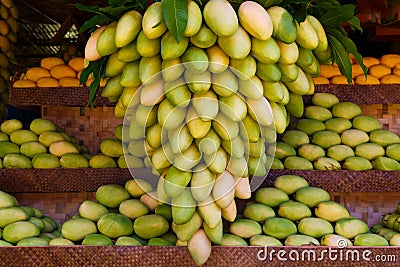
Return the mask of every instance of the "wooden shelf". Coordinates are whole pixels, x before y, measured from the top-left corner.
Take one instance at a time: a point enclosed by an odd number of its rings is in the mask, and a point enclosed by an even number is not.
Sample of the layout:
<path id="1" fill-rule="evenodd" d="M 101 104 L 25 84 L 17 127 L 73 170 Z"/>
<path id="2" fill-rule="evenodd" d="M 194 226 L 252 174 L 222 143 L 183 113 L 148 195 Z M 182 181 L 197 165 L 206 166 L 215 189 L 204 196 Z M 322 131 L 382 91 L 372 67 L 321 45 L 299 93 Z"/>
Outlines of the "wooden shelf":
<path id="1" fill-rule="evenodd" d="M 80 169 L 76 169 L 56 168 L 57 169 L 0 169 L 0 189 L 7 192 L 12 193 L 39 192 L 37 193 L 68 192 L 95 192 L 101 185 L 113 183 L 123 185 L 130 179 L 135 178 L 146 179 L 155 186 L 159 178 L 153 174 L 150 169 L 121 169 L 117 168 L 101 169 L 84 168 Z M 271 170 L 263 181 L 261 186 L 272 186 L 276 177 L 289 174 L 301 176 L 307 180 L 311 186 L 319 187 L 331 192 L 400 192 L 400 171 L 380 171 L 376 170 L 364 171 L 350 171 L 346 170 L 334 171 L 325 171 L 313 170 L 309 171 L 299 170 Z"/>

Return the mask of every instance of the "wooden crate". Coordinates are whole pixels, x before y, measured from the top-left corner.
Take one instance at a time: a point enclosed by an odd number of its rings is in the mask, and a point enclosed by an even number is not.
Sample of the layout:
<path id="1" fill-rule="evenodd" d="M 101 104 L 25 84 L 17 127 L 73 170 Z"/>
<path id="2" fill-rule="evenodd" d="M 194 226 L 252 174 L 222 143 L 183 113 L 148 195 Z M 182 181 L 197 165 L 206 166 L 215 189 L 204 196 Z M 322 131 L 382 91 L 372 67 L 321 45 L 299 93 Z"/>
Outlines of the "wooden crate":
<path id="1" fill-rule="evenodd" d="M 75 138 L 79 145 L 87 147 L 92 154 L 96 154 L 100 152 L 99 148 L 101 141 L 107 138 L 115 138 L 114 133 L 115 127 L 123 123 L 123 118 L 119 118 L 115 117 L 114 107 L 105 107 L 107 106 L 93 108 L 87 107 L 82 114 L 82 107 L 54 106 L 43 106 L 41 109 L 41 118 L 50 120 L 64 129 L 66 133 Z"/>

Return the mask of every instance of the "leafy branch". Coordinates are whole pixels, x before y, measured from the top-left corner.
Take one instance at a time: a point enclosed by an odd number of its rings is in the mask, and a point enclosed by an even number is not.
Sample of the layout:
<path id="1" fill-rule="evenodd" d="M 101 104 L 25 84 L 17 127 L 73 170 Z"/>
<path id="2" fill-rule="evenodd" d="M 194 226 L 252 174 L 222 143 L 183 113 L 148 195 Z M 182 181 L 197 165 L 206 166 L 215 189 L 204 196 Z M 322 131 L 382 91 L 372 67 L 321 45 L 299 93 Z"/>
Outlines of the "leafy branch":
<path id="1" fill-rule="evenodd" d="M 357 30 L 362 31 L 359 19 L 355 15 L 354 17 L 355 5 L 349 4 L 341 5 L 337 0 L 324 0 L 320 1 L 314 0 L 283 0 L 281 6 L 287 9 L 299 23 L 305 20 L 306 16 L 309 14 L 317 18 L 323 26 L 327 35 L 329 45 L 331 48 L 333 55 L 333 62 L 336 62 L 341 72 L 347 79 L 348 83 L 351 83 L 352 77 L 352 66 L 349 57 L 349 53 L 353 54 L 353 55 L 362 68 L 365 76 L 367 74 L 367 69 L 363 63 L 362 57 L 357 50 L 356 46 L 352 40 L 346 36 L 346 32 L 342 25 L 347 22 L 350 26 L 352 30 Z"/>

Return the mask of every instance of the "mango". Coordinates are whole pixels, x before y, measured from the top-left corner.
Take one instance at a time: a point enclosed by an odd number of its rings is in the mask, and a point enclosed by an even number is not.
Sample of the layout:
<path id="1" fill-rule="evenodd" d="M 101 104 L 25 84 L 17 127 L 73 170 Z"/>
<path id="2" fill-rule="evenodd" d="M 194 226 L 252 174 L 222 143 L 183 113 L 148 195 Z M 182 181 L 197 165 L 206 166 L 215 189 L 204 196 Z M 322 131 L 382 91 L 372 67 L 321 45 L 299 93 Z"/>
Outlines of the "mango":
<path id="1" fill-rule="evenodd" d="M 71 241 L 67 239 L 63 238 L 55 238 L 51 240 L 50 240 L 48 244 L 50 246 L 70 246 L 75 244 Z"/>
<path id="2" fill-rule="evenodd" d="M 200 8 L 195 1 L 188 1 L 188 18 L 187 22 L 186 27 L 183 34 L 184 36 L 189 37 L 194 35 L 199 31 L 201 26 L 202 26 L 202 14 Z"/>
<path id="3" fill-rule="evenodd" d="M 127 236 L 132 234 L 133 232 L 133 224 L 131 220 L 127 217 L 123 215 L 114 213 L 107 213 L 103 215 L 102 215 L 97 222 L 97 227 L 100 233 L 110 238 L 117 238 L 121 236 Z"/>
<path id="4" fill-rule="evenodd" d="M 221 139 L 216 132 L 212 129 L 210 129 L 208 133 L 203 137 L 195 140 L 199 148 L 199 150 L 207 155 L 212 155 L 216 153 L 220 147 L 221 143 Z"/>
<path id="5" fill-rule="evenodd" d="M 159 205 L 155 210 L 155 214 L 161 215 L 162 216 L 168 220 L 168 221 L 172 220 L 172 210 L 170 205 L 166 204 L 161 204 L 163 205 Z"/>
<path id="6" fill-rule="evenodd" d="M 215 119 L 215 120 L 212 121 L 212 126 L 217 134 L 223 139 L 226 140 L 231 140 L 238 136 L 239 131 L 239 127 L 237 122 L 232 121 L 232 120 L 221 113 L 218 113 L 218 114 Z"/>
<path id="7" fill-rule="evenodd" d="M 230 59 L 220 47 L 216 44 L 206 49 L 206 51 L 209 61 L 209 71 L 212 73 L 221 73 L 225 71 L 228 67 Z"/>
<path id="8" fill-rule="evenodd" d="M 229 233 L 225 233 L 224 232 L 223 237 L 221 244 L 223 246 L 246 246 L 248 245 L 246 241 L 242 238 L 238 236 Z"/>
<path id="9" fill-rule="evenodd" d="M 296 42 L 289 43 L 289 44 L 276 40 L 280 50 L 280 54 L 281 54 L 279 59 L 278 62 L 282 64 L 294 64 L 298 60 L 299 54 L 299 49 L 296 43 Z"/>
<path id="10" fill-rule="evenodd" d="M 297 32 L 296 42 L 301 46 L 307 49 L 313 50 L 313 49 L 317 48 L 319 41 L 319 39 L 317 33 L 312 25 L 308 20 L 308 16 L 304 21 L 296 24 Z"/>
<path id="11" fill-rule="evenodd" d="M 334 229 L 332 225 L 327 221 L 321 218 L 309 217 L 310 218 L 305 218 L 300 221 L 298 225 L 298 232 L 318 239 L 325 235 L 334 233 Z"/>
<path id="12" fill-rule="evenodd" d="M 0 191 L 0 208 L 4 208 L 9 207 L 18 206 L 18 200 L 12 195 L 2 191 Z"/>
<path id="13" fill-rule="evenodd" d="M 132 197 L 137 198 L 141 196 L 146 193 L 150 192 L 153 190 L 153 186 L 147 181 L 142 179 L 131 179 L 126 182 L 124 187 L 125 189 Z"/>
<path id="14" fill-rule="evenodd" d="M 56 131 L 56 125 L 52 122 L 49 120 L 37 118 L 30 123 L 30 130 L 36 134 L 39 135 L 44 132 L 49 131 Z"/>
<path id="15" fill-rule="evenodd" d="M 340 134 L 346 130 L 348 130 L 352 128 L 352 124 L 350 120 L 342 118 L 333 118 L 324 122 L 325 124 L 326 130 L 332 131 L 337 133 Z"/>
<path id="16" fill-rule="evenodd" d="M 327 156 L 333 159 L 338 161 L 342 161 L 346 159 L 348 157 L 355 156 L 355 152 L 354 151 L 350 146 L 344 145 L 336 145 L 329 147 L 327 151 Z"/>
<path id="17" fill-rule="evenodd" d="M 261 188 L 256 191 L 255 200 L 258 202 L 271 207 L 274 208 L 278 206 L 282 203 L 289 200 L 289 197 L 286 192 L 278 188 L 266 187 L 265 188 Z"/>
<path id="18" fill-rule="evenodd" d="M 183 73 L 185 69 L 185 67 L 181 64 L 182 62 L 181 58 L 174 58 L 176 59 L 168 60 L 163 60 L 162 65 L 162 77 L 165 82 L 172 82 L 179 78 Z"/>
<path id="19" fill-rule="evenodd" d="M 229 57 L 237 59 L 242 59 L 246 57 L 250 53 L 251 49 L 251 41 L 250 37 L 246 31 L 245 31 L 240 25 L 234 33 L 234 34 L 228 37 L 224 36 L 219 36 L 217 42 L 220 47 Z M 238 44 L 238 43 L 242 44 L 239 47 L 235 44 Z M 226 32 L 226 30 L 223 31 Z M 219 1 L 221 0 L 216 0 Z"/>
<path id="20" fill-rule="evenodd" d="M 143 57 L 153 57 L 159 54 L 160 54 L 161 48 L 161 38 L 155 38 L 153 39 L 147 38 L 146 34 L 142 31 L 140 31 L 137 37 L 136 42 L 136 49 L 139 55 Z"/>
<path id="21" fill-rule="evenodd" d="M 356 170 L 360 171 L 365 170 L 369 170 L 373 168 L 373 167 L 370 161 L 364 158 L 358 157 L 359 156 L 355 156 L 353 157 L 349 157 L 345 159 L 342 165 L 344 169 L 352 170 Z"/>
<path id="22" fill-rule="evenodd" d="M 324 219 L 330 222 L 335 222 L 343 218 L 346 218 L 350 216 L 350 215 L 346 208 L 340 204 L 332 201 L 324 201 L 326 202 L 321 202 L 317 204 L 314 210 L 316 216 L 320 218 Z"/>
<path id="23" fill-rule="evenodd" d="M 192 143 L 190 147 L 187 150 L 180 154 L 175 155 L 173 162 L 173 163 L 178 169 L 189 171 L 194 167 L 201 161 L 202 157 L 201 153 L 195 143 Z"/>
<path id="24" fill-rule="evenodd" d="M 203 229 L 199 229 L 192 237 L 188 242 L 187 245 L 189 252 L 191 255 L 194 261 L 197 266 L 203 265 L 207 260 L 209 257 L 211 253 L 211 242 Z"/>
<path id="25" fill-rule="evenodd" d="M 222 212 L 220 207 L 219 207 L 215 201 L 212 196 L 208 196 L 204 201 L 198 203 L 198 211 L 200 215 L 203 219 L 207 226 L 211 228 L 215 228 L 220 222 Z"/>
<path id="26" fill-rule="evenodd" d="M 259 62 L 257 62 L 257 68 L 256 72 L 257 76 L 263 80 L 264 81 L 274 83 L 274 82 L 278 82 L 281 80 L 282 74 L 277 64 L 270 64 Z"/>
<path id="27" fill-rule="evenodd" d="M 39 236 L 40 232 L 39 228 L 35 225 L 27 221 L 20 221 L 12 223 L 4 227 L 3 232 L 3 239 L 8 242 L 14 244 L 26 238 L 32 237 Z"/>
<path id="28" fill-rule="evenodd" d="M 136 238 L 124 236 L 122 236 L 118 238 L 115 243 L 116 246 L 140 246 L 143 244 L 136 239 Z"/>
<path id="29" fill-rule="evenodd" d="M 275 211 L 270 207 L 266 205 L 261 203 L 254 202 L 252 203 L 248 203 L 244 209 L 243 214 L 245 217 L 254 221 L 261 222 L 265 221 L 266 218 L 275 216 Z"/>
<path id="30" fill-rule="evenodd" d="M 142 88 L 141 99 L 141 103 L 144 105 L 151 105 L 151 104 L 145 101 L 144 95 L 145 90 L 152 90 L 147 88 L 153 88 L 157 85 L 163 84 L 163 81 L 160 79 L 162 67 L 162 60 L 159 54 L 156 55 L 152 57 L 142 57 L 139 62 L 139 78 L 142 83 L 142 84 L 147 87 Z"/>
<path id="31" fill-rule="evenodd" d="M 97 222 L 101 216 L 107 213 L 108 213 L 108 209 L 104 206 L 99 203 L 91 201 L 92 200 L 86 200 L 80 204 L 79 209 L 79 213 L 83 219 L 84 218 L 89 219 L 95 222 Z"/>
<path id="32" fill-rule="evenodd" d="M 278 62 L 280 55 L 280 49 L 277 43 L 274 38 L 270 38 L 265 40 L 261 40 L 253 37 L 251 39 L 251 54 L 259 61 L 263 63 L 269 64 L 273 64 Z"/>
<path id="33" fill-rule="evenodd" d="M 324 130 L 325 131 L 320 131 L 313 134 L 311 140 L 312 143 L 321 147 L 325 149 L 327 149 L 332 146 L 341 144 L 342 142 L 342 140 L 340 136 L 336 133 L 332 131 Z"/>
<path id="34" fill-rule="evenodd" d="M 400 160 L 400 144 L 391 144 L 393 145 L 388 145 L 386 148 L 386 156 L 387 156 L 395 160 Z"/>
<path id="35" fill-rule="evenodd" d="M 236 219 L 237 211 L 236 201 L 234 199 L 229 206 L 227 208 L 221 209 L 221 214 L 224 219 L 230 222 L 232 222 Z"/>
<path id="36" fill-rule="evenodd" d="M 30 159 L 26 156 L 21 154 L 7 154 L 3 159 L 3 167 L 6 168 L 32 168 L 32 164 Z"/>
<path id="37" fill-rule="evenodd" d="M 237 177 L 242 178 L 246 177 L 250 174 L 249 169 L 251 165 L 250 159 L 252 158 L 250 156 L 247 163 L 245 157 L 239 158 L 232 157 L 232 159 L 231 157 L 227 166 L 227 171 L 228 171 L 233 175 Z"/>
<path id="38" fill-rule="evenodd" d="M 214 32 L 219 36 L 224 37 L 228 37 L 234 35 L 237 31 L 239 26 L 238 19 L 235 11 L 229 2 L 225 0 L 222 1 L 218 0 L 213 0 L 208 2 L 204 7 L 203 14 L 204 20 L 210 29 Z M 221 12 L 225 14 L 224 18 L 220 17 Z"/>
<path id="39" fill-rule="evenodd" d="M 272 21 L 269 15 L 263 6 L 255 2 L 244 2 L 239 6 L 238 13 L 238 17 L 240 23 L 246 31 L 256 38 L 260 40 L 265 40 L 270 39 L 271 35 L 272 35 L 273 29 Z"/>
<path id="40" fill-rule="evenodd" d="M 323 122 L 328 120 L 332 118 L 332 114 L 330 110 L 326 108 L 318 106 L 309 106 L 305 108 L 304 113 L 305 117 L 311 119 L 315 119 Z"/>
<path id="41" fill-rule="evenodd" d="M 341 135 L 342 143 L 351 147 L 355 147 L 361 144 L 366 143 L 369 141 L 369 137 L 368 134 L 360 130 L 354 129 L 351 129 L 343 131 Z"/>
<path id="42" fill-rule="evenodd" d="M 167 29 L 167 27 L 162 14 L 162 6 L 161 2 L 157 2 L 152 4 L 146 9 L 146 11 L 143 16 L 142 21 L 142 28 L 144 33 L 148 39 L 155 39 L 160 37 Z"/>
<path id="43" fill-rule="evenodd" d="M 225 97 L 222 96 L 219 98 L 220 102 L 220 111 L 225 115 L 230 118 L 234 121 L 240 121 L 244 119 L 246 117 L 247 113 L 247 106 L 245 101 L 243 98 L 236 94 L 232 94 L 232 95 Z"/>
<path id="44" fill-rule="evenodd" d="M 294 234 L 287 237 L 284 242 L 285 246 L 316 246 L 320 245 L 319 241 L 313 237 L 306 235 L 298 234 Z"/>
<path id="45" fill-rule="evenodd" d="M 190 37 L 190 42 L 199 48 L 204 48 L 202 49 L 208 48 L 212 46 L 216 43 L 217 39 L 217 35 L 206 25 L 204 23 L 196 34 Z"/>
<path id="46" fill-rule="evenodd" d="M 235 182 L 233 176 L 227 171 L 225 171 L 216 178 L 213 189 L 212 194 L 213 197 L 216 203 L 219 207 L 224 208 L 228 207 L 231 202 L 232 202 L 234 198 L 235 188 Z M 208 224 L 211 226 L 209 223 Z"/>
<path id="47" fill-rule="evenodd" d="M 320 106 L 328 109 L 335 105 L 339 103 L 339 99 L 335 95 L 328 93 L 315 93 L 312 97 L 312 101 L 313 105 Z"/>
<path id="48" fill-rule="evenodd" d="M 102 57 L 97 50 L 97 41 L 103 31 L 106 29 L 107 25 L 103 25 L 103 26 L 98 27 L 90 36 L 86 44 L 85 49 L 85 58 L 89 61 L 95 61 L 101 58 Z"/>
<path id="49" fill-rule="evenodd" d="M 238 87 L 238 91 L 245 96 L 249 98 L 257 100 L 261 98 L 263 96 L 264 88 L 263 90 L 263 85 L 261 81 L 257 76 L 254 76 L 249 78 L 248 80 L 239 79 Z M 239 78 L 244 76 L 245 75 L 240 75 Z"/>
<path id="50" fill-rule="evenodd" d="M 119 206 L 121 202 L 125 200 L 130 198 L 130 195 L 126 189 L 120 185 L 114 184 L 108 184 L 99 187 L 96 192 L 96 198 L 99 203 L 107 207 L 111 208 L 115 208 Z"/>
<path id="51" fill-rule="evenodd" d="M 118 60 L 124 62 L 133 62 L 139 60 L 141 56 L 138 52 L 137 47 L 137 40 L 132 41 L 132 42 L 125 46 L 120 48 L 118 54 Z"/>
<path id="52" fill-rule="evenodd" d="M 364 159 L 372 160 L 378 157 L 381 157 L 385 155 L 385 149 L 381 146 L 377 144 L 373 143 L 363 143 L 365 144 L 361 144 L 355 147 L 355 155 L 361 157 L 366 158 Z"/>
<path id="53" fill-rule="evenodd" d="M 145 215 L 149 213 L 149 211 L 146 205 L 140 201 L 136 199 L 129 199 L 122 201 L 120 205 L 119 206 L 119 213 L 131 219 L 135 219 L 141 216 Z"/>
<path id="54" fill-rule="evenodd" d="M 296 154 L 296 150 L 290 145 L 286 143 L 282 142 L 277 142 L 275 146 L 275 152 L 274 150 L 275 156 L 276 158 L 280 159 L 284 159 L 289 156 L 295 156 Z"/>
<path id="55" fill-rule="evenodd" d="M 163 60 L 170 60 L 178 58 L 183 55 L 188 45 L 189 39 L 186 37 L 182 37 L 182 38 L 178 43 L 173 36 L 169 31 L 162 36 L 161 41 L 161 56 Z"/>
<path id="56" fill-rule="evenodd" d="M 400 163 L 397 161 L 391 158 L 385 157 L 378 157 L 373 161 L 373 165 L 374 169 L 381 170 L 399 170 L 400 168 Z"/>
<path id="57" fill-rule="evenodd" d="M 250 238 L 253 236 L 262 234 L 262 228 L 260 224 L 258 222 L 248 219 L 237 218 L 234 222 L 230 224 L 229 229 L 230 233 L 240 237 L 243 238 Z"/>
<path id="58" fill-rule="evenodd" d="M 58 141 L 51 144 L 49 148 L 49 152 L 54 155 L 58 157 L 60 157 L 66 154 L 79 154 L 79 150 L 78 149 L 73 143 L 63 140 L 59 141 Z"/>
<path id="59" fill-rule="evenodd" d="M 106 77 L 113 77 L 121 74 L 123 70 L 127 63 L 118 60 L 118 53 L 119 51 L 118 50 L 109 56 L 105 66 L 105 73 Z"/>
<path id="60" fill-rule="evenodd" d="M 296 156 L 288 156 L 284 161 L 284 165 L 286 169 L 290 169 L 294 170 L 295 169 L 308 170 L 312 170 L 313 168 L 313 164 L 308 160 L 304 158 Z"/>
<path id="61" fill-rule="evenodd" d="M 140 85 L 141 81 L 139 75 L 139 61 L 134 61 L 136 62 L 132 62 L 125 65 L 122 71 L 120 82 L 120 84 L 124 87 L 136 87 Z M 124 89 L 122 93 L 122 94 L 126 94 L 129 92 Z M 128 107 L 130 103 L 129 104 L 130 100 L 128 103 L 125 103 L 125 107 Z"/>
<path id="62" fill-rule="evenodd" d="M 19 221 L 24 221 L 29 219 L 29 214 L 23 209 L 19 207 L 2 207 L 4 208 L 0 208 L 0 213 L 1 217 L 0 222 L 0 227 L 3 228 L 9 224 Z"/>
<path id="63" fill-rule="evenodd" d="M 168 222 L 163 216 L 155 214 L 149 214 L 151 215 L 146 215 L 139 217 L 134 221 L 133 225 L 133 229 L 136 234 L 140 237 L 145 239 L 149 239 L 160 236 L 167 232 L 169 228 L 169 226 Z"/>
<path id="64" fill-rule="evenodd" d="M 357 236 L 358 235 L 366 233 L 369 231 L 368 225 L 363 221 L 357 218 L 351 217 L 347 218 L 344 218 L 337 221 L 335 225 L 335 233 L 349 239 L 351 239 Z"/>
<path id="65" fill-rule="evenodd" d="M 47 131 L 43 131 L 39 136 L 38 140 L 39 142 L 47 147 L 48 147 L 53 143 L 59 141 L 65 140 L 62 134 L 58 133 L 59 132 Z"/>
<path id="66" fill-rule="evenodd" d="M 179 224 L 172 223 L 171 227 L 174 232 L 177 236 L 179 240 L 184 241 L 188 241 L 202 225 L 203 221 L 201 217 L 198 213 L 199 212 L 195 212 L 191 219 L 186 223 L 178 225 Z"/>
<path id="67" fill-rule="evenodd" d="M 173 166 L 168 169 L 168 170 L 165 176 L 164 189 L 166 194 L 171 197 L 174 197 L 180 194 L 189 183 L 192 177 L 192 173 L 187 171 L 184 171 L 179 169 L 174 166 Z"/>
<path id="68" fill-rule="evenodd" d="M 29 142 L 38 141 L 38 136 L 33 132 L 29 130 L 19 129 L 21 130 L 16 130 L 9 134 L 10 141 L 16 144 L 21 145 L 24 143 Z"/>
<path id="69" fill-rule="evenodd" d="M 116 27 L 115 38 L 115 43 L 117 47 L 124 47 L 130 43 L 134 40 L 141 29 L 142 15 L 138 12 L 134 10 L 124 13 L 119 19 Z"/>
<path id="70" fill-rule="evenodd" d="M 20 149 L 18 145 L 12 142 L 6 141 L 0 141 L 0 157 L 3 158 L 7 155 L 10 154 L 16 154 L 20 153 Z"/>
<path id="71" fill-rule="evenodd" d="M 397 143 L 400 143 L 400 139 L 398 135 L 396 133 L 386 130 L 381 130 L 383 129 L 379 130 L 375 130 L 371 132 L 370 133 L 370 142 L 371 142 L 375 143 L 384 147 L 386 147 L 389 145 Z"/>
<path id="72" fill-rule="evenodd" d="M 63 237 L 72 241 L 78 241 L 82 240 L 85 236 L 89 234 L 96 233 L 97 229 L 96 224 L 92 221 L 88 219 L 81 218 L 79 219 L 71 219 L 63 223 L 61 231 Z"/>
<path id="73" fill-rule="evenodd" d="M 332 105 L 332 115 L 333 113 L 334 117 L 338 117 L 348 119 L 352 119 L 357 116 L 361 115 L 362 111 L 360 107 L 356 104 L 351 102 L 341 102 L 337 104 L 336 103 L 333 107 Z"/>
<path id="74" fill-rule="evenodd" d="M 398 246 L 400 242 L 399 241 L 400 235 L 398 234 L 393 235 L 392 237 L 389 241 L 390 246 Z"/>
<path id="75" fill-rule="evenodd" d="M 382 125 L 380 121 L 373 117 L 369 116 L 364 116 L 360 115 L 356 117 L 355 117 L 352 122 L 353 124 L 353 128 L 358 129 L 365 132 L 370 132 L 374 130 L 378 130 L 382 129 Z"/>
<path id="76" fill-rule="evenodd" d="M 255 235 L 250 238 L 249 243 L 250 246 L 283 246 L 283 244 L 277 239 L 273 237 L 265 235 Z"/>
<path id="77" fill-rule="evenodd" d="M 267 11 L 271 19 L 273 27 L 273 31 L 272 36 L 280 41 L 288 44 L 292 43 L 296 40 L 297 34 L 297 30 L 295 22 L 293 18 L 288 11 L 283 8 L 279 6 L 273 6 L 269 8 L 268 7 Z"/>
<path id="78" fill-rule="evenodd" d="M 313 208 L 321 202 L 330 200 L 330 196 L 328 192 L 323 189 L 316 187 L 302 187 L 304 188 L 299 188 L 295 193 L 295 200 L 302 203 L 306 205 L 310 208 Z"/>
<path id="79" fill-rule="evenodd" d="M 32 159 L 32 164 L 33 168 L 55 168 L 60 167 L 60 162 L 58 157 L 54 155 L 50 154 L 36 154 Z"/>
<path id="80" fill-rule="evenodd" d="M 180 194 L 172 198 L 171 197 L 172 213 L 173 221 L 177 224 L 183 224 L 188 222 L 192 217 L 196 210 L 196 203 L 191 194 L 190 189 L 186 188 L 180 193 Z"/>
<path id="81" fill-rule="evenodd" d="M 285 104 L 285 108 L 286 108 L 288 113 L 295 117 L 297 117 L 299 118 L 303 116 L 304 110 L 304 104 L 303 99 L 301 95 L 289 92 L 289 101 Z"/>
<path id="82" fill-rule="evenodd" d="M 296 129 L 304 132 L 308 135 L 312 135 L 317 132 L 325 130 L 325 126 L 323 122 L 319 121 L 320 120 L 303 118 L 296 123 Z"/>
<path id="83" fill-rule="evenodd" d="M 73 154 L 67 154 L 63 155 L 60 159 L 60 166 L 64 168 L 88 168 L 89 166 L 89 161 L 83 155 L 75 154 L 71 153 Z"/>
<path id="84" fill-rule="evenodd" d="M 173 243 L 170 241 L 164 238 L 163 238 L 159 237 L 161 238 L 152 238 L 148 241 L 147 245 L 150 246 L 173 246 Z"/>
<path id="85" fill-rule="evenodd" d="M 82 245 L 103 246 L 109 246 L 113 245 L 113 241 L 107 236 L 102 234 L 90 234 L 86 236 L 85 237 L 82 241 Z"/>
<path id="86" fill-rule="evenodd" d="M 310 144 L 304 144 L 298 148 L 298 155 L 302 157 L 311 162 L 313 162 L 319 158 L 325 156 L 325 151 L 320 147 L 316 145 Z"/>
<path id="87" fill-rule="evenodd" d="M 308 144 L 310 140 L 307 134 L 301 131 L 297 130 L 287 130 L 283 135 L 282 140 L 295 148 L 297 148 L 305 144 Z"/>
<path id="88" fill-rule="evenodd" d="M 387 246 L 389 245 L 388 241 L 384 238 L 376 234 L 366 233 L 365 234 L 361 234 L 356 236 L 354 239 L 354 246 Z"/>
<path id="89" fill-rule="evenodd" d="M 116 32 L 117 22 L 112 22 L 102 31 L 97 39 L 96 46 L 97 51 L 100 56 L 105 56 L 110 55 L 116 51 L 117 47 L 115 43 L 115 34 Z"/>
<path id="90" fill-rule="evenodd" d="M 311 211 L 306 205 L 299 202 L 289 200 L 280 204 L 277 211 L 279 216 L 294 221 L 298 221 L 306 217 L 311 217 Z"/>
<path id="91" fill-rule="evenodd" d="M 342 247 L 340 248 L 346 247 L 353 246 L 353 244 L 350 240 L 339 235 L 333 234 L 327 234 L 321 238 L 321 245 L 325 246 Z"/>
<path id="92" fill-rule="evenodd" d="M 265 220 L 263 227 L 263 232 L 267 235 L 271 236 L 278 239 L 284 239 L 289 236 L 297 233 L 297 229 L 296 224 L 294 224 L 291 220 L 284 218 L 274 217 L 270 217 Z"/>

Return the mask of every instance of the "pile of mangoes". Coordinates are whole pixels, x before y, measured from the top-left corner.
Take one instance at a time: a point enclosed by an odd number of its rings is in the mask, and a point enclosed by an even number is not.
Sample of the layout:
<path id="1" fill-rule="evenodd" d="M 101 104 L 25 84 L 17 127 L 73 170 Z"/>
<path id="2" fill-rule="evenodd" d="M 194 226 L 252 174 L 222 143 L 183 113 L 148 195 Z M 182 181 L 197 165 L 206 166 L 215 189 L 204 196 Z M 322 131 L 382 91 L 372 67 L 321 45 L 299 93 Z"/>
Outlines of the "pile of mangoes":
<path id="1" fill-rule="evenodd" d="M 33 120 L 30 124 L 28 129 L 24 129 L 22 122 L 17 119 L 11 119 L 3 121 L 0 126 L 0 168 L 55 168 L 59 167 L 70 168 L 82 168 L 89 167 L 89 161 L 91 157 L 89 151 L 83 146 L 78 145 L 74 139 L 63 131 L 59 127 L 49 120 L 42 119 L 38 118 Z M 96 159 L 92 164 L 96 165 Z"/>
<path id="2" fill-rule="evenodd" d="M 363 62 L 369 71 L 366 78 L 361 67 L 353 57 L 352 62 L 352 84 L 365 85 L 390 84 L 400 84 L 400 54 L 384 54 L 381 58 L 367 57 L 363 57 Z M 320 76 L 313 78 L 314 84 L 348 84 L 346 77 L 341 74 L 337 64 L 333 64 L 331 65 L 321 65 Z"/>
<path id="3" fill-rule="evenodd" d="M 51 240 L 62 235 L 58 225 L 52 217 L 44 215 L 41 210 L 34 207 L 26 206 L 20 206 L 17 199 L 13 196 L 0 190 L 0 246 L 10 246 L 14 245 L 19 246 L 45 246 L 51 244 Z"/>
<path id="4" fill-rule="evenodd" d="M 315 93 L 312 98 L 312 105 L 306 107 L 303 116 L 296 124 L 294 129 L 286 131 L 282 136 L 281 141 L 277 142 L 275 147 L 268 152 L 268 146 L 266 150 L 271 156 L 270 158 L 273 162 L 271 169 L 296 169 L 309 170 L 313 169 L 322 170 L 337 170 L 341 169 L 354 170 L 368 170 L 372 169 L 383 170 L 400 170 L 400 139 L 397 133 L 385 130 L 378 119 L 368 116 L 364 116 L 360 107 L 352 102 L 342 102 L 334 95 L 326 93 Z"/>

